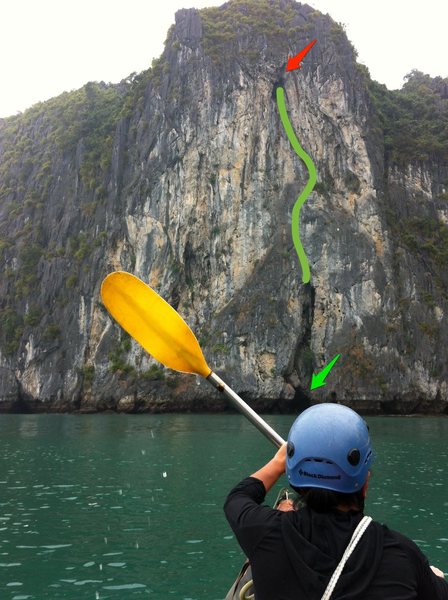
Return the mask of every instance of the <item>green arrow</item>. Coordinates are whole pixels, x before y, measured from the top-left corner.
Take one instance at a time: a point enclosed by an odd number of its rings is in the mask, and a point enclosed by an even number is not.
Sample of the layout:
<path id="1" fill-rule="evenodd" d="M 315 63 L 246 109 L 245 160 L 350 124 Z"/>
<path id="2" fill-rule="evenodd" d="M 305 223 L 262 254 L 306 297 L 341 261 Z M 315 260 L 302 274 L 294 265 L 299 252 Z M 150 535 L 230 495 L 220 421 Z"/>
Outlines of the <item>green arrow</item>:
<path id="1" fill-rule="evenodd" d="M 313 372 L 312 376 L 312 380 L 310 390 L 314 390 L 315 389 L 326 385 L 325 380 L 328 375 L 339 358 L 341 354 L 337 354 L 333 359 L 321 372 L 316 375 Z"/>

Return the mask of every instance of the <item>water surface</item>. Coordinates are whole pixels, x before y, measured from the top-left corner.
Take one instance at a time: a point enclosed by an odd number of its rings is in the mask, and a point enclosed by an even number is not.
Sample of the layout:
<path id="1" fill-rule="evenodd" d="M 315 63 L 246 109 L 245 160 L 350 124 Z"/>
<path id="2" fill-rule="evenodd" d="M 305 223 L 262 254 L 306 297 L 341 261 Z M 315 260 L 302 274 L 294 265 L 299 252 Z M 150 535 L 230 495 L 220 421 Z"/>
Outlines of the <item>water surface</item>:
<path id="1" fill-rule="evenodd" d="M 231 486 L 265 462 L 275 449 L 240 415 L 0 415 L 0 598 L 9 600 L 138 598 L 196 600 L 222 600 L 239 568 L 243 557 L 222 513 L 222 503 Z M 448 571 L 448 499 L 447 494 L 448 418 L 381 418 L 368 418 L 378 457 L 371 482 L 366 512 L 416 540 L 432 563 Z M 269 416 L 265 418 L 285 437 L 292 420 L 291 416 Z M 275 491 L 268 498 L 273 502 Z"/>

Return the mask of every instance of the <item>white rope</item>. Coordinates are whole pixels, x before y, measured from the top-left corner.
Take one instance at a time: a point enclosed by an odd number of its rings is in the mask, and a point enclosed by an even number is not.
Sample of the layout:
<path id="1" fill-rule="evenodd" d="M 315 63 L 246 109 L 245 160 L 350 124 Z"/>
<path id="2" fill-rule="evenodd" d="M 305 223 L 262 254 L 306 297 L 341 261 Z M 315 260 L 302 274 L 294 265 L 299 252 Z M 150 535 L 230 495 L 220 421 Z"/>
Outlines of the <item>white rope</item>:
<path id="1" fill-rule="evenodd" d="M 372 518 L 365 515 L 356 528 L 339 564 L 336 568 L 324 593 L 321 600 L 330 600 L 332 594 L 342 572 L 346 563 L 351 555 L 362 536 L 372 520 Z"/>

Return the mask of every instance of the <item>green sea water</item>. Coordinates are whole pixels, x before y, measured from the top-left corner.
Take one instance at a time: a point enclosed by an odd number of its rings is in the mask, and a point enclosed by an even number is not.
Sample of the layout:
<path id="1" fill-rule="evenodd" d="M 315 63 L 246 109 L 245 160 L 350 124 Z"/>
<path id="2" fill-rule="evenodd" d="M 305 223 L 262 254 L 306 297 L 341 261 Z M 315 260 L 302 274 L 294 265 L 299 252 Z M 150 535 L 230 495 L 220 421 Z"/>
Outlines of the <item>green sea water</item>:
<path id="1" fill-rule="evenodd" d="M 0 415 L 0 598 L 4 600 L 111 599 L 124 600 L 134 598 L 197 600 L 222 600 L 242 564 L 242 555 L 222 513 L 222 505 L 229 488 L 268 460 L 275 448 L 240 415 Z M 368 418 L 377 456 L 365 512 L 414 539 L 433 563 L 448 572 L 448 418 L 384 418 Z M 267 416 L 268 422 L 285 437 L 293 416 Z M 267 498 L 273 502 L 275 492 Z"/>

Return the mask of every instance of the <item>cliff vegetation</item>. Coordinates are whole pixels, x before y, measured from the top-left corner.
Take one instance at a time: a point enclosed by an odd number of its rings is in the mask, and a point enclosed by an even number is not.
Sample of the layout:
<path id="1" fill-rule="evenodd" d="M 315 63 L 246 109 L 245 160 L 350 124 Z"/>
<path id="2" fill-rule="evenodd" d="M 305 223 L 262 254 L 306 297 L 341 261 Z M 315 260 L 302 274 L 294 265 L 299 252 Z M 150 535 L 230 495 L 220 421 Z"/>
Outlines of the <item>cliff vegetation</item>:
<path id="1" fill-rule="evenodd" d="M 371 79 L 341 25 L 307 5 L 290 0 L 232 0 L 217 8 L 178 10 L 161 55 L 145 72 L 132 74 L 118 84 L 91 83 L 0 122 L 0 410 L 94 410 L 143 411 L 225 409 L 225 402 L 212 394 L 205 383 L 167 371 L 149 357 L 111 321 L 99 299 L 99 283 L 110 270 L 129 270 L 147 281 L 181 313 L 196 332 L 210 364 L 259 410 L 295 411 L 315 400 L 338 400 L 366 412 L 448 412 L 448 372 L 443 350 L 448 342 L 448 80 L 412 70 L 401 90 L 391 91 Z M 275 98 L 276 87 L 283 86 L 294 130 L 316 166 L 319 181 L 301 213 L 301 238 L 311 266 L 312 282 L 304 287 L 290 235 L 291 210 L 309 175 L 291 148 L 281 124 Z M 326 387 L 310 393 L 310 378 L 339 352 L 342 358 Z M 285 73 L 286 60 L 314 39 L 318 40 L 299 71 Z"/>

